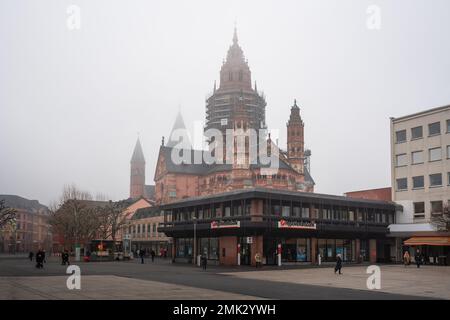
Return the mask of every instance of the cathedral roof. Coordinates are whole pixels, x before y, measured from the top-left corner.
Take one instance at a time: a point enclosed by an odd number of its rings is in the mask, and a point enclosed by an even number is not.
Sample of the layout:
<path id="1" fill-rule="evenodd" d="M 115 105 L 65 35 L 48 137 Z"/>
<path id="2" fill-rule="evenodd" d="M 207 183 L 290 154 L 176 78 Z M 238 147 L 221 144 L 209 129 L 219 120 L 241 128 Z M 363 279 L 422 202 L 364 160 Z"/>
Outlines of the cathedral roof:
<path id="1" fill-rule="evenodd" d="M 210 164 L 206 163 L 203 158 L 203 151 L 201 150 L 187 149 L 190 154 L 189 159 L 191 160 L 190 163 L 186 163 L 178 164 L 173 162 L 172 156 L 172 152 L 180 152 L 180 155 L 182 150 L 176 149 L 166 146 L 162 146 L 160 152 L 162 152 L 165 160 L 165 166 L 168 173 L 180 173 L 184 174 L 205 175 L 216 172 L 227 171 L 232 170 L 232 164 L 217 164 L 219 163 Z M 279 164 L 279 168 L 282 169 L 294 170 L 287 162 L 280 158 Z M 267 168 L 269 167 L 269 165 L 261 164 L 258 160 L 258 163 L 250 165 L 250 169 Z M 194 159 L 201 159 L 201 163 L 194 163 Z"/>
<path id="2" fill-rule="evenodd" d="M 145 160 L 141 145 L 139 138 L 138 138 L 136 142 L 136 143 L 131 160 L 131 162 L 145 162 Z"/>

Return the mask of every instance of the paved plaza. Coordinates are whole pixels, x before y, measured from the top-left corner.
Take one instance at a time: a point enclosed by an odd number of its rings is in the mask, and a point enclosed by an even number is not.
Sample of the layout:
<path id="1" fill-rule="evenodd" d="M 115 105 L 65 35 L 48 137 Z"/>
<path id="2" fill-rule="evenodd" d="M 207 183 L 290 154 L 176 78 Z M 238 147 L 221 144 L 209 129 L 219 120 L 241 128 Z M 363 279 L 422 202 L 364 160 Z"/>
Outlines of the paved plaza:
<path id="1" fill-rule="evenodd" d="M 342 299 L 350 300 L 361 299 L 450 299 L 450 267 L 438 267 L 428 266 L 418 269 L 413 266 L 406 268 L 400 265 L 381 265 L 381 290 L 369 290 L 365 284 L 369 275 L 365 273 L 367 266 L 344 266 L 343 275 L 335 275 L 331 266 L 321 268 L 288 266 L 280 268 L 266 267 L 256 270 L 250 267 L 230 267 L 208 266 L 208 270 L 204 271 L 194 266 L 183 264 L 172 264 L 169 259 L 156 259 L 155 263 L 148 261 L 142 265 L 138 261 L 116 262 L 77 263 L 81 270 L 81 290 L 68 290 L 66 286 L 66 267 L 61 265 L 56 258 L 51 258 L 45 265 L 44 269 L 36 269 L 33 263 L 22 257 L 0 257 L 0 299 L 146 299 L 211 299 L 215 300 L 242 299 Z"/>

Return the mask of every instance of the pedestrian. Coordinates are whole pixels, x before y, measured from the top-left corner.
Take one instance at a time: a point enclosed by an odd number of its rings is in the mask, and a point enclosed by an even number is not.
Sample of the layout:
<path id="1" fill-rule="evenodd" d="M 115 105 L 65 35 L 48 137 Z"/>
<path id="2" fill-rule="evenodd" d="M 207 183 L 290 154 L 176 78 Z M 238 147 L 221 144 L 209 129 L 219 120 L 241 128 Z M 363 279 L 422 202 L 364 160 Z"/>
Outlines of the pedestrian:
<path id="1" fill-rule="evenodd" d="M 152 248 L 151 252 L 151 256 L 152 262 L 154 262 L 155 256 L 155 252 Z"/>
<path id="2" fill-rule="evenodd" d="M 255 260 L 256 268 L 261 267 L 262 257 L 261 259 L 261 255 L 258 251 L 255 255 Z"/>
<path id="3" fill-rule="evenodd" d="M 416 250 L 415 258 L 414 256 L 417 268 L 420 268 L 421 261 L 422 257 L 419 249 Z"/>
<path id="4" fill-rule="evenodd" d="M 207 259 L 206 255 L 202 255 L 201 260 L 202 264 L 201 262 L 203 270 L 206 270 L 207 264 Z"/>
<path id="5" fill-rule="evenodd" d="M 34 254 L 31 250 L 29 253 L 29 260 L 32 261 L 33 261 L 33 258 Z"/>
<path id="6" fill-rule="evenodd" d="M 64 250 L 61 255 L 62 261 L 62 265 L 70 265 L 69 259 L 69 255 L 68 250 Z"/>
<path id="7" fill-rule="evenodd" d="M 40 249 L 39 249 L 36 254 L 36 268 L 43 268 L 43 259 L 44 261 L 43 251 Z"/>
<path id="8" fill-rule="evenodd" d="M 409 265 L 410 263 L 410 255 L 408 251 L 405 251 L 404 255 L 403 256 L 403 262 L 405 267 Z"/>
<path id="9" fill-rule="evenodd" d="M 340 275 L 341 274 L 343 273 L 341 273 L 342 263 L 342 259 L 340 254 L 338 254 L 337 257 L 336 265 L 334 271 L 335 275 L 338 270 Z"/>
<path id="10" fill-rule="evenodd" d="M 141 264 L 144 264 L 144 260 L 145 252 L 144 250 L 140 250 L 139 253 L 139 255 L 141 259 Z"/>

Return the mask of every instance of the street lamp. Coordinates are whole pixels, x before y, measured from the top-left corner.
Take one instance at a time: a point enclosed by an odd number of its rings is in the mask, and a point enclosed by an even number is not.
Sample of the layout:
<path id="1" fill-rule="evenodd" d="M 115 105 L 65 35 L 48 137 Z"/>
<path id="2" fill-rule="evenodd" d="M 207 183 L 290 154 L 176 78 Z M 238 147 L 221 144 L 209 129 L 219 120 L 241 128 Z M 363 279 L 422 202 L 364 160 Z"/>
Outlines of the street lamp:
<path id="1" fill-rule="evenodd" d="M 194 225 L 194 237 L 193 252 L 194 260 L 194 264 L 197 264 L 197 256 L 196 239 L 196 231 L 197 219 L 194 215 L 193 219 Z"/>

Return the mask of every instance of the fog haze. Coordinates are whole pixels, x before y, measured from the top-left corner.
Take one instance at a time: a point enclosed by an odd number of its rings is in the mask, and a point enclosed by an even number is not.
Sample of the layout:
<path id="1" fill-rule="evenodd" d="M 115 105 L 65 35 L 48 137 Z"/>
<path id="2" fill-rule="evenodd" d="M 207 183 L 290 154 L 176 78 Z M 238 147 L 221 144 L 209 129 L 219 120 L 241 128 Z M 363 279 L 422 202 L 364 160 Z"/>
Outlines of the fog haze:
<path id="1" fill-rule="evenodd" d="M 312 150 L 311 173 L 316 183 L 315 192 L 339 194 L 353 190 L 390 186 L 389 116 L 395 117 L 450 103 L 450 2 L 445 0 L 423 1 L 368 1 L 362 0 L 296 1 L 91 1 L 63 0 L 21 1 L 5 0 L 0 3 L 0 194 L 15 194 L 47 204 L 58 198 L 64 185 L 72 183 L 95 194 L 101 193 L 116 201 L 129 196 L 129 164 L 136 138 L 140 137 L 146 160 L 146 184 L 152 184 L 161 136 L 168 136 L 176 115 L 180 109 L 188 129 L 193 129 L 193 123 L 205 118 L 205 98 L 219 79 L 219 70 L 232 41 L 233 29 L 236 22 L 239 40 L 252 72 L 252 81 L 257 81 L 259 91 L 264 91 L 267 103 L 266 119 L 268 127 L 281 130 L 279 144 L 285 149 L 286 125 L 293 100 L 297 99 L 305 125 L 305 144 Z M 71 31 L 67 26 L 67 8 L 73 4 L 81 9 L 81 29 Z M 374 4 L 381 9 L 380 30 L 367 29 L 367 7 Z"/>

